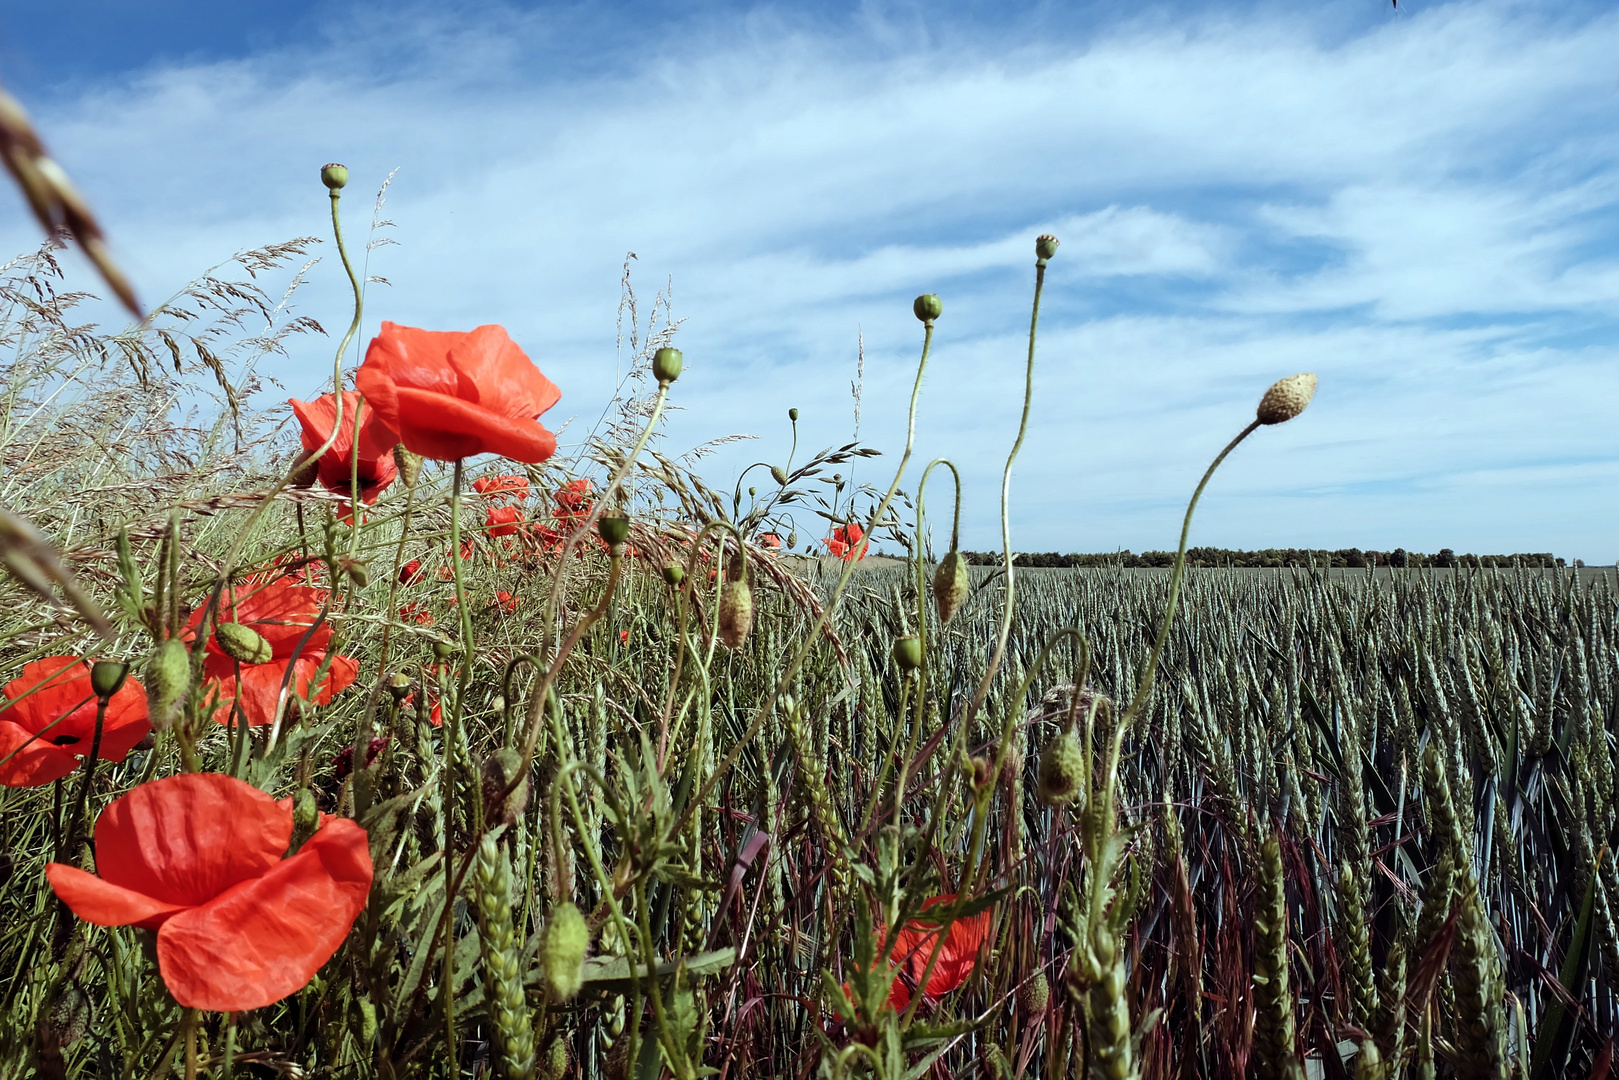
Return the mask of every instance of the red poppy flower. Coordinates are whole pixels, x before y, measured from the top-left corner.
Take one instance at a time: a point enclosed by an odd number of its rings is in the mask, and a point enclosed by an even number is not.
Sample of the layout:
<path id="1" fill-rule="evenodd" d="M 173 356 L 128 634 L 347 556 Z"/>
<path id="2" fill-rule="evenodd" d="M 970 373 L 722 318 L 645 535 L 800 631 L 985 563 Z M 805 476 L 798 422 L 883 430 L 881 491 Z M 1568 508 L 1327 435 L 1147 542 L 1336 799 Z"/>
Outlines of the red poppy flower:
<path id="1" fill-rule="evenodd" d="M 422 576 L 422 564 L 420 559 L 414 559 L 401 566 L 399 573 L 399 580 L 401 584 L 410 585 L 420 580 Z"/>
<path id="2" fill-rule="evenodd" d="M 593 503 L 591 498 L 592 486 L 588 479 L 580 478 L 571 481 L 555 493 L 555 499 L 559 506 L 553 515 L 561 519 L 586 516 L 590 513 Z"/>
<path id="3" fill-rule="evenodd" d="M 303 988 L 340 946 L 365 903 L 374 874 L 365 831 L 351 819 L 329 819 L 291 858 L 283 858 L 294 830 L 290 800 L 277 801 L 248 783 L 218 774 L 182 774 L 142 784 L 107 806 L 94 829 L 98 876 L 55 862 L 45 869 L 55 893 L 83 920 L 102 926 L 136 926 L 156 930 L 159 971 L 171 993 L 182 1006 L 222 1013 L 266 1007 Z"/>
<path id="4" fill-rule="evenodd" d="M 486 513 L 485 526 L 489 535 L 501 537 L 515 535 L 519 530 L 519 524 L 523 519 L 521 509 L 515 506 L 499 506 L 490 508 Z"/>
<path id="5" fill-rule="evenodd" d="M 832 535 L 824 541 L 829 551 L 833 556 L 849 561 L 865 557 L 865 549 L 860 546 L 865 534 L 859 523 L 850 522 L 835 529 Z"/>
<path id="6" fill-rule="evenodd" d="M 502 610 L 507 613 L 513 613 L 521 602 L 521 598 L 505 591 L 496 591 L 495 596 L 495 601 Z"/>
<path id="7" fill-rule="evenodd" d="M 762 533 L 758 538 L 758 543 L 765 548 L 772 550 L 779 550 L 782 546 L 782 541 L 778 534 L 772 533 Z"/>
<path id="8" fill-rule="evenodd" d="M 925 997 L 936 1000 L 962 985 L 974 969 L 978 953 L 989 931 L 991 912 L 986 910 L 974 915 L 956 919 L 952 923 L 926 985 Z M 909 1005 L 913 988 L 920 982 L 938 940 L 939 924 L 918 919 L 908 922 L 898 933 L 889 960 L 898 967 L 889 995 L 890 1004 L 897 1010 Z M 951 894 L 931 898 L 924 902 L 924 909 L 953 901 L 956 897 Z"/>
<path id="9" fill-rule="evenodd" d="M 358 475 L 363 503 L 372 504 L 398 474 L 392 451 L 396 441 L 391 432 L 377 423 L 375 414 L 355 391 L 344 391 L 341 423 L 333 444 L 316 462 L 319 480 L 326 488 L 339 493 L 351 493 L 355 446 L 353 426 L 357 408 L 360 416 Z M 289 402 L 301 425 L 301 443 L 306 454 L 319 449 L 331 435 L 336 413 L 336 398 L 328 392 L 309 403 L 292 398 Z"/>
<path id="10" fill-rule="evenodd" d="M 511 497 L 519 501 L 526 499 L 529 491 L 529 483 L 527 477 L 515 475 L 500 475 L 480 478 L 473 482 L 473 490 L 487 498 Z"/>
<path id="11" fill-rule="evenodd" d="M 447 461 L 492 452 L 521 462 L 538 463 L 555 453 L 555 437 L 535 419 L 558 402 L 561 394 L 499 326 L 481 326 L 470 332 L 435 332 L 383 322 L 380 334 L 370 342 L 365 361 L 356 376 L 356 385 L 376 411 L 377 417 L 409 450 L 430 458 Z"/>
<path id="12" fill-rule="evenodd" d="M 39 786 L 67 776 L 77 767 L 81 756 L 89 755 L 94 739 L 98 700 L 90 684 L 90 664 L 74 656 L 52 656 L 29 663 L 3 689 L 4 702 L 0 704 L 0 783 L 9 786 Z M 110 698 L 103 722 L 99 758 L 119 762 L 150 730 L 145 690 L 134 679 L 130 679 Z"/>
<path id="13" fill-rule="evenodd" d="M 402 621 L 413 622 L 417 625 L 430 626 L 434 624 L 434 617 L 424 604 L 417 602 L 408 602 L 400 607 L 400 617 Z"/>
<path id="14" fill-rule="evenodd" d="M 431 706 L 428 719 L 430 724 L 435 727 L 442 727 L 442 701 L 430 694 Z M 405 698 L 401 704 L 402 708 L 414 707 L 414 692 Z"/>
<path id="15" fill-rule="evenodd" d="M 353 770 L 353 761 L 354 751 L 353 744 L 344 746 L 332 759 L 335 777 L 340 780 L 348 776 Z M 371 739 L 367 745 L 364 768 L 370 768 L 377 757 L 386 746 L 389 740 L 388 736 L 379 736 Z"/>
<path id="16" fill-rule="evenodd" d="M 233 703 L 239 706 L 251 727 L 273 724 L 284 675 L 290 667 L 294 674 L 288 690 L 321 705 L 354 682 L 360 669 L 357 659 L 335 654 L 315 693 L 312 685 L 325 657 L 333 632 L 329 623 L 321 623 L 304 642 L 303 637 L 316 620 L 326 596 L 325 590 L 291 584 L 284 579 L 269 583 L 249 582 L 221 594 L 214 624 L 237 623 L 256 633 L 269 646 L 270 660 L 260 663 L 236 660 L 220 646 L 217 631 L 209 637 L 204 668 L 205 683 L 218 702 L 213 719 L 222 724 L 232 723 Z M 203 615 L 200 608 L 191 617 L 182 635 L 192 639 Z"/>

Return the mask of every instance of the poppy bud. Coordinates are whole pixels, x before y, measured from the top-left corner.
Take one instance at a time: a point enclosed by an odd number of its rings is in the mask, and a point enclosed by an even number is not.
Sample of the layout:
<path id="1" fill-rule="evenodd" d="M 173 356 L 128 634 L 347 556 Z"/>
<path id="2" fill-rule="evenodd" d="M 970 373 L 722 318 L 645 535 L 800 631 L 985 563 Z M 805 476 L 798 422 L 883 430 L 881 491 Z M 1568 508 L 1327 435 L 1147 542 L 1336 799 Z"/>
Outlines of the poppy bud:
<path id="1" fill-rule="evenodd" d="M 790 531 L 787 540 L 787 545 L 789 549 L 795 549 L 797 544 L 798 537 L 797 536 L 796 531 Z"/>
<path id="2" fill-rule="evenodd" d="M 1019 991 L 1019 1004 L 1025 1016 L 1034 1016 L 1045 1012 L 1050 1000 L 1050 986 L 1044 971 L 1038 971 L 1028 981 L 1024 982 Z"/>
<path id="3" fill-rule="evenodd" d="M 528 806 L 530 792 L 529 782 L 526 775 L 507 794 L 507 790 L 523 771 L 523 755 L 513 748 L 501 748 L 485 760 L 482 769 L 482 791 L 486 824 L 490 827 L 499 824 L 513 825 Z"/>
<path id="4" fill-rule="evenodd" d="M 399 478 L 407 488 L 415 485 L 419 477 L 423 462 L 423 457 L 412 452 L 405 447 L 403 443 L 397 443 L 393 450 L 393 454 Z"/>
<path id="5" fill-rule="evenodd" d="M 434 641 L 432 647 L 434 655 L 437 659 L 444 660 L 450 657 L 457 651 L 454 643 L 442 638 Z"/>
<path id="6" fill-rule="evenodd" d="M 936 609 L 941 622 L 948 623 L 968 594 L 970 583 L 968 564 L 959 551 L 951 550 L 938 566 L 932 583 Z"/>
<path id="7" fill-rule="evenodd" d="M 795 407 L 793 407 L 788 410 L 789 420 L 794 423 L 799 419 L 799 410 Z"/>
<path id="8" fill-rule="evenodd" d="M 567 1041 L 559 1035 L 553 1038 L 544 1052 L 541 1075 L 547 1080 L 564 1080 L 570 1063 L 570 1058 Z"/>
<path id="9" fill-rule="evenodd" d="M 684 569 L 679 563 L 671 563 L 663 566 L 662 573 L 663 578 L 670 586 L 678 588 L 684 579 Z"/>
<path id="10" fill-rule="evenodd" d="M 683 369 L 683 353 L 678 349 L 670 347 L 662 347 L 655 352 L 652 366 L 653 372 L 661 386 L 666 386 L 678 379 Z"/>
<path id="11" fill-rule="evenodd" d="M 1257 409 L 1257 419 L 1262 425 L 1273 425 L 1288 421 L 1301 413 L 1310 402 L 1317 387 L 1317 377 L 1312 373 L 1303 373 L 1279 380 L 1267 390 Z"/>
<path id="12" fill-rule="evenodd" d="M 348 171 L 345 165 L 337 163 L 330 163 L 322 167 L 320 174 L 323 185 L 333 192 L 338 191 L 345 187 L 348 181 Z"/>
<path id="13" fill-rule="evenodd" d="M 922 660 L 922 646 L 919 638 L 915 636 L 903 636 L 896 639 L 892 648 L 892 652 L 895 662 L 901 670 L 907 672 L 915 670 L 921 666 Z"/>
<path id="14" fill-rule="evenodd" d="M 293 832 L 288 850 L 289 856 L 296 853 L 307 840 L 314 835 L 319 825 L 319 808 L 313 792 L 307 786 L 298 790 L 293 799 Z"/>
<path id="15" fill-rule="evenodd" d="M 386 682 L 387 690 L 396 702 L 402 701 L 410 693 L 411 687 L 410 677 L 401 672 L 395 672 L 390 674 Z"/>
<path id="16" fill-rule="evenodd" d="M 239 623 L 220 623 L 215 630 L 215 639 L 221 649 L 230 657 L 243 663 L 254 664 L 268 663 L 273 657 L 272 647 L 259 633 L 250 627 Z"/>
<path id="17" fill-rule="evenodd" d="M 924 294 L 917 297 L 913 303 L 913 311 L 916 317 L 925 323 L 930 323 L 942 315 L 942 300 L 935 294 Z"/>
<path id="18" fill-rule="evenodd" d="M 129 665 L 113 661 L 96 661 L 91 668 L 91 688 L 98 698 L 106 699 L 112 697 L 122 687 L 129 670 Z"/>
<path id="19" fill-rule="evenodd" d="M 188 652 L 184 642 L 178 638 L 170 638 L 157 646 L 150 655 L 143 670 L 148 699 L 148 712 L 154 726 L 160 730 L 167 730 L 173 723 L 189 688 L 190 678 L 190 665 Z"/>
<path id="20" fill-rule="evenodd" d="M 1037 793 L 1042 801 L 1052 805 L 1065 805 L 1081 798 L 1084 779 L 1084 756 L 1074 732 L 1061 732 L 1049 742 L 1039 761 Z"/>
<path id="21" fill-rule="evenodd" d="M 292 482 L 293 486 L 302 489 L 310 488 L 316 482 L 319 473 L 318 466 L 318 460 L 311 460 L 296 471 L 293 475 Z M 294 464 L 302 460 L 304 452 L 300 451 L 293 459 Z"/>
<path id="22" fill-rule="evenodd" d="M 620 515 L 605 515 L 598 520 L 598 530 L 603 541 L 613 548 L 617 548 L 626 543 L 629 535 L 630 523 L 627 517 Z"/>
<path id="23" fill-rule="evenodd" d="M 369 584 L 369 575 L 366 565 L 358 560 L 347 563 L 346 568 L 347 574 L 357 587 L 363 588 Z"/>
<path id="24" fill-rule="evenodd" d="M 539 950 L 542 971 L 553 1000 L 560 1002 L 569 1000 L 577 994 L 583 985 L 583 966 L 590 940 L 589 929 L 579 909 L 570 901 L 564 901 L 553 910 L 545 928 Z"/>
<path id="25" fill-rule="evenodd" d="M 772 465 L 770 469 L 773 479 L 775 479 L 779 486 L 785 486 L 788 482 L 788 476 L 785 470 L 780 466 Z"/>
<path id="26" fill-rule="evenodd" d="M 757 493 L 757 486 L 750 486 L 748 493 L 750 497 L 756 497 Z"/>
<path id="27" fill-rule="evenodd" d="M 746 640 L 752 628 L 754 616 L 753 601 L 743 558 L 739 557 L 728 569 L 726 582 L 722 585 L 718 617 L 719 636 L 724 644 L 732 650 L 740 648 Z"/>
<path id="28" fill-rule="evenodd" d="M 1042 263 L 1053 257 L 1059 245 L 1059 240 L 1052 234 L 1042 234 L 1037 237 L 1035 246 L 1037 257 Z"/>

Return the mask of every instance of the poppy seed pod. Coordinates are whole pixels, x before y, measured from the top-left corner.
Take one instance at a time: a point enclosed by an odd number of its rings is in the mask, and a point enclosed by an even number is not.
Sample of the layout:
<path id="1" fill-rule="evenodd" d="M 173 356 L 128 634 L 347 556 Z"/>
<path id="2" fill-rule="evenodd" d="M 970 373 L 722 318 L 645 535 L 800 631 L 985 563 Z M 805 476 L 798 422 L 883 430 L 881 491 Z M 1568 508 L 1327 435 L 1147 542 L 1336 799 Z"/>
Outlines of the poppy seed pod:
<path id="1" fill-rule="evenodd" d="M 942 300 L 935 294 L 924 294 L 917 297 L 913 303 L 913 311 L 916 317 L 925 323 L 930 323 L 940 317 L 942 313 Z"/>
<path id="2" fill-rule="evenodd" d="M 967 595 L 970 587 L 968 564 L 959 551 L 951 550 L 943 559 L 936 570 L 933 582 L 933 590 L 936 609 L 941 623 L 948 623 Z"/>
<path id="3" fill-rule="evenodd" d="M 681 350 L 670 347 L 662 347 L 655 352 L 652 364 L 653 373 L 661 386 L 667 386 L 678 379 L 683 369 L 683 354 Z"/>
<path id="4" fill-rule="evenodd" d="M 230 657 L 243 663 L 254 664 L 268 664 L 273 657 L 272 646 L 255 629 L 239 623 L 228 622 L 216 625 L 215 638 L 221 649 Z"/>
<path id="5" fill-rule="evenodd" d="M 1052 805 L 1066 805 L 1081 798 L 1084 779 L 1084 756 L 1075 733 L 1066 731 L 1059 734 L 1049 742 L 1039 761 L 1037 793 L 1042 801 Z"/>
<path id="6" fill-rule="evenodd" d="M 1053 257 L 1059 245 L 1059 240 L 1052 234 L 1041 234 L 1036 241 L 1036 250 L 1037 258 L 1043 262 Z"/>
<path id="7" fill-rule="evenodd" d="M 754 615 L 753 600 L 743 558 L 739 556 L 727 570 L 727 579 L 721 589 L 718 618 L 719 635 L 723 643 L 732 650 L 740 649 L 752 630 Z"/>
<path id="8" fill-rule="evenodd" d="M 1317 387 L 1317 376 L 1312 373 L 1302 373 L 1276 381 L 1266 392 L 1257 408 L 1257 418 L 1260 424 L 1273 425 L 1288 421 L 1300 414 L 1310 402 Z"/>
<path id="9" fill-rule="evenodd" d="M 677 563 L 669 563 L 662 568 L 662 576 L 666 583 L 672 587 L 678 588 L 683 581 L 685 573 L 683 567 Z"/>
<path id="10" fill-rule="evenodd" d="M 418 480 L 424 459 L 421 455 L 416 454 L 407 449 L 403 443 L 396 443 L 393 450 L 393 454 L 399 477 L 406 487 L 413 487 Z"/>
<path id="11" fill-rule="evenodd" d="M 411 686 L 411 678 L 402 672 L 394 672 L 387 677 L 386 684 L 387 690 L 396 702 L 401 701 L 410 694 Z"/>
<path id="12" fill-rule="evenodd" d="M 523 772 L 523 755 L 513 748 L 501 748 L 485 760 L 482 769 L 482 792 L 485 808 L 485 822 L 490 827 L 499 824 L 513 825 L 526 809 L 529 800 L 530 786 L 526 776 L 507 794 L 507 790 Z"/>
<path id="13" fill-rule="evenodd" d="M 122 687 L 128 674 L 129 665 L 113 661 L 96 661 L 91 668 L 91 688 L 98 698 L 110 698 Z"/>
<path id="14" fill-rule="evenodd" d="M 149 713 L 152 723 L 161 730 L 166 730 L 174 721 L 189 688 L 190 678 L 190 665 L 188 652 L 184 642 L 178 638 L 169 638 L 157 646 L 148 658 L 144 671 Z"/>
<path id="15" fill-rule="evenodd" d="M 796 423 L 800 415 L 799 410 L 795 407 L 791 407 L 788 411 L 790 421 Z"/>
<path id="16" fill-rule="evenodd" d="M 323 185 L 334 192 L 340 190 L 346 186 L 349 176 L 346 166 L 338 163 L 330 163 L 322 167 L 320 174 Z"/>
<path id="17" fill-rule="evenodd" d="M 895 662 L 900 669 L 907 672 L 915 670 L 920 667 L 923 659 L 921 642 L 918 636 L 903 636 L 896 639 L 893 645 L 892 651 Z"/>
<path id="18" fill-rule="evenodd" d="M 620 515 L 605 515 L 599 519 L 598 528 L 602 540 L 611 547 L 616 548 L 626 543 L 629 536 L 630 524 L 628 517 Z"/>
<path id="19" fill-rule="evenodd" d="M 438 639 L 433 642 L 432 648 L 435 658 L 442 660 L 447 659 L 457 651 L 456 647 L 454 643 L 445 639 Z"/>
<path id="20" fill-rule="evenodd" d="M 553 1000 L 560 1002 L 569 1000 L 576 996 L 583 984 L 583 966 L 590 940 L 589 929 L 579 909 L 570 901 L 564 901 L 553 910 L 544 931 L 539 951 L 542 971 Z"/>

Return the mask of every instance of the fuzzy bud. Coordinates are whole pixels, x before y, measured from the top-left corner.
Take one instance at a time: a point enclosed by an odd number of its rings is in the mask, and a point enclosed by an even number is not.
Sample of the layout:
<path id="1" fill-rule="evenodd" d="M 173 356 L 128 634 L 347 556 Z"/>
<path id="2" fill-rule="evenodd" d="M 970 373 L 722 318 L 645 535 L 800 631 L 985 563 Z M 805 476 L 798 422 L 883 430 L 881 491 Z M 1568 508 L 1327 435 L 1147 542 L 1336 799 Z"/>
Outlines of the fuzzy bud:
<path id="1" fill-rule="evenodd" d="M 967 562 L 959 551 L 952 550 L 946 555 L 937 568 L 932 585 L 936 609 L 941 622 L 948 623 L 967 595 L 970 587 L 970 576 Z"/>
<path id="2" fill-rule="evenodd" d="M 987 755 L 970 758 L 973 788 L 977 791 L 982 791 L 988 787 L 994 778 L 994 763 Z"/>
<path id="3" fill-rule="evenodd" d="M 144 669 L 144 678 L 148 701 L 148 710 L 151 722 L 159 730 L 167 730 L 178 716 L 179 709 L 189 689 L 190 679 L 190 662 L 186 645 L 180 638 L 170 638 L 157 646 L 149 656 Z"/>
<path id="4" fill-rule="evenodd" d="M 1257 409 L 1257 419 L 1262 425 L 1273 425 L 1288 421 L 1299 415 L 1309 404 L 1317 387 L 1317 376 L 1312 373 L 1302 373 L 1279 380 L 1266 391 Z"/>
<path id="5" fill-rule="evenodd" d="M 661 386 L 666 386 L 678 379 L 683 369 L 683 353 L 678 349 L 670 347 L 662 347 L 655 352 L 652 364 L 653 373 Z"/>
<path id="6" fill-rule="evenodd" d="M 407 488 L 412 487 L 417 483 L 424 459 L 406 448 L 403 443 L 397 443 L 393 450 L 393 456 L 397 467 L 399 479 Z"/>
<path id="7" fill-rule="evenodd" d="M 754 614 L 753 600 L 743 557 L 738 557 L 727 570 L 727 579 L 721 589 L 718 618 L 719 635 L 723 643 L 732 650 L 740 648 L 746 640 L 753 626 Z"/>
<path id="8" fill-rule="evenodd" d="M 566 1039 L 559 1035 L 553 1038 L 544 1052 L 541 1071 L 544 1080 L 563 1080 L 567 1073 L 570 1062 L 570 1055 Z"/>
<path id="9" fill-rule="evenodd" d="M 895 662 L 901 671 L 910 672 L 920 667 L 923 659 L 921 641 L 917 636 L 903 636 L 896 639 L 893 645 L 892 651 Z"/>
<path id="10" fill-rule="evenodd" d="M 917 297 L 913 303 L 913 312 L 917 318 L 925 323 L 931 323 L 942 315 L 942 300 L 935 294 L 924 294 Z"/>
<path id="11" fill-rule="evenodd" d="M 129 670 L 129 665 L 114 661 L 96 661 L 91 668 L 91 684 L 93 692 L 101 699 L 111 698 L 123 685 Z"/>
<path id="12" fill-rule="evenodd" d="M 789 549 L 796 549 L 798 538 L 795 530 L 789 532 L 787 539 L 787 545 Z"/>
<path id="13" fill-rule="evenodd" d="M 683 581 L 685 574 L 684 568 L 678 563 L 669 563 L 662 568 L 662 576 L 666 583 L 672 587 L 678 588 Z"/>
<path id="14" fill-rule="evenodd" d="M 777 482 L 778 486 L 786 486 L 789 479 L 785 469 L 780 466 L 772 465 L 770 471 L 773 479 Z"/>
<path id="15" fill-rule="evenodd" d="M 1070 730 L 1059 734 L 1050 741 L 1042 754 L 1039 762 L 1037 792 L 1041 800 L 1052 805 L 1071 804 L 1082 797 L 1084 782 L 1084 757 L 1076 735 Z"/>
<path id="16" fill-rule="evenodd" d="M 1019 1004 L 1025 1016 L 1034 1016 L 1044 1013 L 1050 1001 L 1050 986 L 1044 971 L 1038 971 L 1019 988 Z"/>
<path id="17" fill-rule="evenodd" d="M 1037 257 L 1041 262 L 1045 262 L 1054 256 L 1059 245 L 1059 240 L 1052 234 L 1042 234 L 1037 237 L 1035 246 Z"/>
<path id="18" fill-rule="evenodd" d="M 357 588 L 365 588 L 369 582 L 369 573 L 365 563 L 355 560 L 347 563 L 345 568 L 348 575 Z"/>
<path id="19" fill-rule="evenodd" d="M 349 176 L 346 166 L 338 163 L 330 163 L 323 166 L 320 172 L 321 181 L 330 191 L 337 192 L 346 186 Z"/>
<path id="20" fill-rule="evenodd" d="M 267 664 L 273 657 L 272 647 L 259 633 L 250 627 L 239 623 L 219 623 L 215 630 L 215 639 L 222 651 L 239 662 L 250 664 Z"/>
<path id="21" fill-rule="evenodd" d="M 526 774 L 507 795 L 506 791 L 521 774 L 523 767 L 523 755 L 513 748 L 501 748 L 485 760 L 482 769 L 482 792 L 485 808 L 485 822 L 490 827 L 499 824 L 513 825 L 527 807 L 531 787 Z"/>
<path id="22" fill-rule="evenodd" d="M 308 787 L 302 787 L 296 793 L 293 800 L 293 832 L 288 850 L 288 855 L 294 854 L 317 831 L 319 824 L 319 808 L 313 792 Z"/>
<path id="23" fill-rule="evenodd" d="M 553 910 L 544 930 L 539 950 L 541 967 L 548 990 L 555 1001 L 567 1001 L 576 996 L 583 984 L 583 966 L 590 940 L 590 932 L 583 916 L 571 901 L 564 901 Z"/>
<path id="24" fill-rule="evenodd" d="M 614 514 L 601 517 L 598 522 L 598 529 L 602 540 L 612 548 L 617 548 L 626 543 L 629 536 L 630 524 L 628 517 Z"/>

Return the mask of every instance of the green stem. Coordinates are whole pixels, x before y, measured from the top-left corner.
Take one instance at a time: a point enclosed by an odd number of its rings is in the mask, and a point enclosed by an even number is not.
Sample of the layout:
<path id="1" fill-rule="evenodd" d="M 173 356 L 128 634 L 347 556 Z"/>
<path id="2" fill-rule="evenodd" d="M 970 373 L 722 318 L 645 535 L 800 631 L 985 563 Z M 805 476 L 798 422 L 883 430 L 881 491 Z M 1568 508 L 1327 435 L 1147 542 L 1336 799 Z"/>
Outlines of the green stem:
<path id="1" fill-rule="evenodd" d="M 57 854 L 57 861 L 65 863 L 76 854 L 73 849 L 77 846 L 78 831 L 87 807 L 89 794 L 98 762 L 106 713 L 110 698 L 99 696 L 92 747 L 84 765 L 84 772 L 71 817 L 66 824 L 64 842 Z"/>
<path id="2" fill-rule="evenodd" d="M 451 561 L 462 634 L 462 656 L 456 698 L 447 712 L 444 730 L 444 767 L 442 794 L 444 809 L 444 864 L 446 895 L 443 917 L 444 981 L 440 996 L 444 1015 L 448 1076 L 457 1076 L 454 1004 L 454 901 L 451 871 L 457 787 L 456 762 L 459 728 L 470 677 L 473 641 L 470 612 L 467 603 L 462 570 L 460 516 L 460 499 L 464 468 L 463 459 L 455 459 L 452 491 L 451 514 Z"/>

